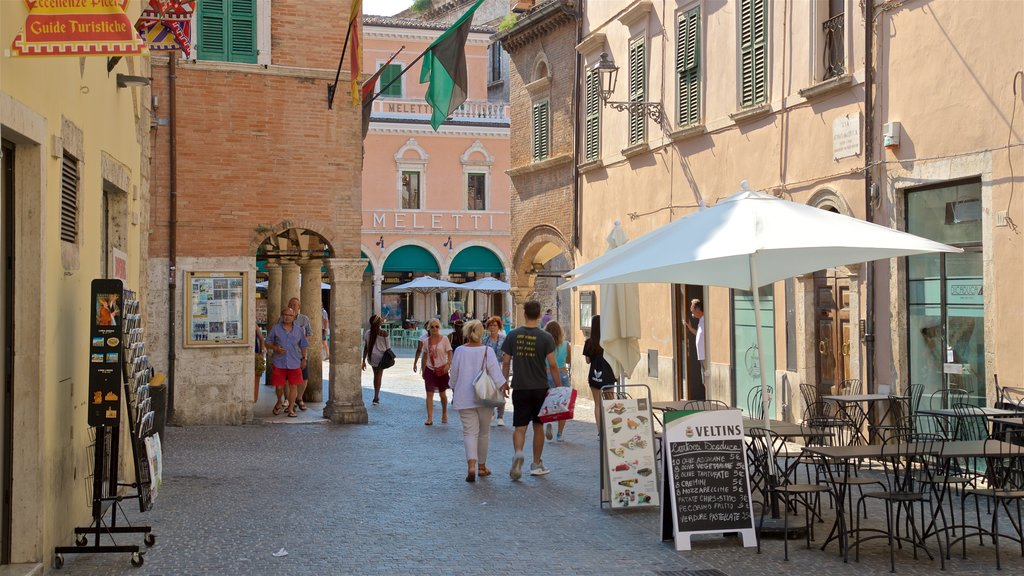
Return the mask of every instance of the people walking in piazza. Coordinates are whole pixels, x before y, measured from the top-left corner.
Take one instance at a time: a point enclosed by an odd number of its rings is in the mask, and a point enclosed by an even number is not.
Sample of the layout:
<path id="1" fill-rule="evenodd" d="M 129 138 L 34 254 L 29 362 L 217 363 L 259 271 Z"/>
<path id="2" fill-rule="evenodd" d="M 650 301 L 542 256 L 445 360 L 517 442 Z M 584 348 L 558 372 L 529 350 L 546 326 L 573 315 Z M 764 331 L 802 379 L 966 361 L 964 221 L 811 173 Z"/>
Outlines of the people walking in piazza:
<path id="1" fill-rule="evenodd" d="M 328 313 L 325 307 L 322 307 L 322 337 L 323 361 L 329 361 L 330 357 L 329 348 L 329 318 Z"/>
<path id="2" fill-rule="evenodd" d="M 452 390 L 452 408 L 458 412 L 463 428 L 463 437 L 467 462 L 466 482 L 475 482 L 477 476 L 484 477 L 492 474 L 486 465 L 489 442 L 489 422 L 491 418 L 492 409 L 479 403 L 474 388 L 474 382 L 482 369 L 486 371 L 495 385 L 504 385 L 505 380 L 496 356 L 491 348 L 482 344 L 483 326 L 479 320 L 471 320 L 463 328 L 465 343 L 454 351 L 450 372 L 450 383 Z"/>
<path id="3" fill-rule="evenodd" d="M 277 401 L 273 409 L 274 416 L 282 411 L 282 395 L 288 400 L 288 416 L 295 417 L 295 396 L 302 383 L 302 369 L 306 367 L 308 343 L 306 336 L 302 329 L 295 325 L 296 311 L 289 307 L 281 311 L 281 320 L 272 327 L 265 340 L 267 349 L 274 352 L 273 361 L 272 384 L 275 388 Z"/>
<path id="4" fill-rule="evenodd" d="M 288 307 L 296 313 L 294 325 L 300 328 L 308 341 L 312 341 L 313 335 L 309 318 L 305 315 L 301 313 L 300 300 L 296 297 L 292 297 L 288 303 Z M 304 364 L 302 368 L 302 382 L 298 389 L 295 397 L 295 401 L 298 408 L 303 411 L 307 409 L 303 398 L 308 382 L 308 366 Z M 291 409 L 291 400 L 289 400 L 289 409 Z"/>
<path id="5" fill-rule="evenodd" d="M 258 402 L 259 382 L 266 369 L 266 346 L 264 336 L 261 328 L 257 325 L 255 328 L 255 370 L 254 393 L 254 402 Z"/>
<path id="6" fill-rule="evenodd" d="M 552 336 L 555 344 L 555 360 L 561 381 L 561 386 L 570 387 L 571 383 L 569 377 L 569 360 L 571 356 L 571 344 L 564 337 L 564 333 L 558 321 L 551 321 L 545 326 L 545 330 Z M 567 420 L 558 420 L 557 425 L 557 433 L 554 437 L 556 442 L 561 442 L 563 438 L 563 433 Z M 553 439 L 553 426 L 548 422 L 545 426 L 545 436 L 548 441 Z M 549 376 L 548 381 L 549 387 L 556 387 L 557 385 Z"/>
<path id="7" fill-rule="evenodd" d="M 384 353 L 391 348 L 390 334 L 381 328 L 383 320 L 378 314 L 372 314 L 369 320 L 369 329 L 364 344 L 363 355 L 361 369 L 365 370 L 367 363 L 371 366 L 374 378 L 373 383 L 374 393 L 372 405 L 380 405 L 380 393 L 384 368 L 379 366 Z"/>
<path id="8" fill-rule="evenodd" d="M 530 300 L 524 304 L 525 324 L 508 333 L 502 348 L 504 354 L 502 365 L 503 374 L 507 380 L 510 366 L 513 374 L 512 384 L 513 422 L 514 429 L 513 438 L 514 453 L 510 476 L 513 481 L 521 479 L 524 457 L 523 451 L 527 433 L 527 426 L 533 424 L 533 459 L 530 469 L 530 475 L 544 475 L 550 472 L 545 466 L 542 459 L 544 444 L 544 427 L 538 416 L 548 390 L 547 372 L 559 387 L 561 382 L 554 356 L 555 345 L 552 336 L 538 327 L 541 313 L 540 302 Z"/>
<path id="9" fill-rule="evenodd" d="M 412 371 L 415 373 L 417 369 L 418 362 L 430 332 L 429 327 L 431 321 L 429 320 L 424 323 L 422 332 L 417 339 L 417 347 L 414 356 Z"/>
<path id="10" fill-rule="evenodd" d="M 482 343 L 494 351 L 496 359 L 500 357 L 502 346 L 506 337 L 501 318 L 497 316 L 491 316 L 487 321 Z M 491 426 L 505 426 L 505 421 L 504 416 L 505 410 L 505 406 L 503 405 L 493 409 L 496 410 L 495 419 L 491 421 Z"/>
<path id="11" fill-rule="evenodd" d="M 551 308 L 547 308 L 540 322 L 540 325 L 543 329 L 551 321 L 553 317 Z"/>
<path id="12" fill-rule="evenodd" d="M 452 323 L 452 331 L 448 336 L 448 338 L 451 343 L 453 351 L 464 344 L 464 339 L 463 330 L 465 325 L 465 321 L 460 319 Z"/>
<path id="13" fill-rule="evenodd" d="M 422 353 L 423 360 L 422 371 L 426 392 L 426 407 L 427 417 L 424 425 L 433 425 L 433 415 L 434 409 L 433 400 L 435 391 L 439 394 L 442 408 L 442 423 L 448 423 L 447 413 L 448 407 L 446 392 L 449 388 L 449 372 L 453 351 L 451 344 L 447 337 L 441 334 L 441 324 L 439 320 L 433 319 L 428 322 L 428 335 Z"/>
<path id="14" fill-rule="evenodd" d="M 611 367 L 604 357 L 604 350 L 600 343 L 601 336 L 600 321 L 600 315 L 592 316 L 590 337 L 586 339 L 582 353 L 589 365 L 588 378 L 588 383 L 592 393 L 595 407 L 595 416 L 599 435 L 601 430 L 601 415 L 600 411 L 602 396 L 602 387 L 616 383 L 617 379 Z M 614 396 L 611 390 L 607 390 L 603 392 L 604 399 L 610 399 Z"/>

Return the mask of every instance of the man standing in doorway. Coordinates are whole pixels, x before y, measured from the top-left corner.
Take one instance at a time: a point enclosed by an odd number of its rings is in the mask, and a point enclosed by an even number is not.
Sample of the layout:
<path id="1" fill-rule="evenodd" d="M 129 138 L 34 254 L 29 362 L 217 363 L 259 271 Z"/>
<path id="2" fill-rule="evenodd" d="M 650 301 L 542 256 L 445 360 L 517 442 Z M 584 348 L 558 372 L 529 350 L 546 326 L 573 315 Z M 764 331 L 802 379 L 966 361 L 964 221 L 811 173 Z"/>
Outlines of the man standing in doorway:
<path id="1" fill-rule="evenodd" d="M 695 337 L 696 354 L 701 367 L 701 372 L 702 384 L 705 388 L 705 398 L 706 396 L 707 366 L 705 344 L 705 323 L 703 307 L 702 303 L 700 299 L 692 299 L 690 306 L 690 311 L 692 316 L 699 321 L 695 330 L 690 322 L 686 321 L 686 327 Z"/>
<path id="2" fill-rule="evenodd" d="M 507 382 L 511 363 L 512 369 L 513 436 L 514 454 L 510 477 L 513 481 L 521 479 L 524 457 L 523 453 L 528 425 L 533 424 L 533 459 L 530 469 L 530 475 L 544 475 L 550 472 L 543 464 L 542 454 L 545 443 L 543 425 L 539 418 L 539 413 L 547 394 L 549 372 L 556 386 L 562 385 L 554 354 L 555 344 L 550 334 L 538 327 L 541 314 L 540 302 L 529 301 L 524 304 L 525 324 L 511 331 L 507 336 L 502 346 L 503 357 L 502 370 Z M 505 393 L 510 388 L 507 383 L 501 388 Z"/>
<path id="3" fill-rule="evenodd" d="M 294 325 L 301 330 L 307 341 L 311 341 L 313 336 L 311 325 L 309 318 L 300 312 L 300 300 L 294 296 L 288 303 L 288 308 L 294 311 L 296 315 Z M 295 400 L 297 408 L 305 412 L 306 408 L 303 398 L 304 393 L 308 383 L 308 365 L 304 358 L 302 365 L 302 383 L 298 388 Z M 289 410 L 295 410 L 290 405 Z"/>

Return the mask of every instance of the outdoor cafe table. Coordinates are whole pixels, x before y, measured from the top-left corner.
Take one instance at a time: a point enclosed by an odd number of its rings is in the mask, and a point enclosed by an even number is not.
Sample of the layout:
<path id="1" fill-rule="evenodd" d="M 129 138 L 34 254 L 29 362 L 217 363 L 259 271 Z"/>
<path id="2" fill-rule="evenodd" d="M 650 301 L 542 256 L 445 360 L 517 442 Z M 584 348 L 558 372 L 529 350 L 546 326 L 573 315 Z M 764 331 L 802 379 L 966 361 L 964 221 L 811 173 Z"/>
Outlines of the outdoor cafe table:
<path id="1" fill-rule="evenodd" d="M 899 454 L 922 455 L 921 449 L 927 443 L 910 443 L 910 445 L 883 444 L 838 446 L 809 446 L 802 449 L 805 453 L 844 465 L 844 480 L 849 478 L 851 464 L 855 461 L 867 458 L 874 459 L 895 456 Z M 980 458 L 985 456 L 986 445 L 991 451 L 1016 454 L 1024 458 L 1024 446 L 1016 446 L 995 440 L 981 441 L 949 441 L 939 444 L 933 444 L 933 456 L 941 448 L 941 457 L 945 459 L 962 458 Z M 844 507 L 846 483 L 831 482 L 836 503 L 836 519 L 827 539 L 821 548 L 824 549 L 833 540 L 838 539 L 845 563 L 848 561 L 849 543 L 849 532 L 846 525 L 846 511 Z M 947 490 L 943 487 L 936 504 L 940 510 Z M 933 517 L 932 524 L 923 532 L 927 534 L 935 522 Z M 827 469 L 832 473 L 832 466 Z"/>
<path id="2" fill-rule="evenodd" d="M 851 445 L 858 439 L 865 444 L 871 444 L 870 439 L 864 435 L 863 428 L 865 423 L 882 423 L 888 411 L 879 418 L 875 406 L 881 402 L 888 402 L 891 397 L 906 398 L 906 396 L 887 394 L 855 394 L 851 395 L 823 395 L 820 399 L 837 403 L 845 412 L 845 404 L 863 403 L 867 404 L 867 409 L 856 414 L 856 418 L 851 436 Z"/>
<path id="3" fill-rule="evenodd" d="M 937 419 L 955 419 L 963 417 L 971 417 L 981 415 L 988 417 L 990 421 L 994 417 L 1009 417 L 1020 416 L 1020 412 L 1005 409 L 988 407 L 973 407 L 958 414 L 956 410 L 952 408 L 934 409 L 919 409 L 916 414 L 931 416 Z M 952 430 L 956 430 L 959 426 L 954 426 Z"/>

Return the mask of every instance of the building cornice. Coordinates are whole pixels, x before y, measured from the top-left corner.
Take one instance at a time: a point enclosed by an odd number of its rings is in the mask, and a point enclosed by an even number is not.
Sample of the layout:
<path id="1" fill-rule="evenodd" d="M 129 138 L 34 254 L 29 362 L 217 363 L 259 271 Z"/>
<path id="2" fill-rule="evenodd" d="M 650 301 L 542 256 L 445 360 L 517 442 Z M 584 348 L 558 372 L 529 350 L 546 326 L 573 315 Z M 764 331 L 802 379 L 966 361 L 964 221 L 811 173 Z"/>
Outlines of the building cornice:
<path id="1" fill-rule="evenodd" d="M 525 15 L 510 29 L 504 32 L 499 32 L 495 37 L 507 51 L 512 52 L 522 48 L 536 40 L 547 36 L 560 27 L 574 23 L 577 16 L 576 0 L 556 0 L 537 7 Z"/>
<path id="2" fill-rule="evenodd" d="M 573 155 L 568 153 L 552 157 L 539 162 L 535 162 L 525 165 L 509 169 L 505 172 L 511 177 L 517 177 L 542 171 L 572 163 L 573 159 Z"/>
<path id="3" fill-rule="evenodd" d="M 254 64 L 244 64 L 214 61 L 190 60 L 179 60 L 178 69 L 215 72 L 240 73 L 267 76 L 333 80 L 336 70 Z M 153 67 L 163 68 L 168 66 L 168 59 L 164 57 L 152 57 L 151 62 Z"/>
<path id="4" fill-rule="evenodd" d="M 589 35 L 574 48 L 580 55 L 586 55 L 605 47 L 606 37 L 604 33 L 597 32 Z"/>
<path id="5" fill-rule="evenodd" d="M 624 13 L 620 15 L 618 19 L 620 23 L 628 27 L 633 25 L 649 17 L 653 7 L 651 0 L 642 0 L 629 7 Z"/>
<path id="6" fill-rule="evenodd" d="M 391 122 L 371 121 L 367 135 L 376 134 L 443 137 L 507 138 L 511 135 L 509 127 L 491 126 L 458 125 L 444 124 L 436 133 L 428 123 L 413 123 Z"/>
<path id="7" fill-rule="evenodd" d="M 430 43 L 437 39 L 443 31 L 379 26 L 364 26 L 364 41 L 371 39 L 394 40 L 417 41 Z M 490 35 L 485 33 L 473 32 L 468 35 L 467 44 L 486 46 L 490 44 Z"/>

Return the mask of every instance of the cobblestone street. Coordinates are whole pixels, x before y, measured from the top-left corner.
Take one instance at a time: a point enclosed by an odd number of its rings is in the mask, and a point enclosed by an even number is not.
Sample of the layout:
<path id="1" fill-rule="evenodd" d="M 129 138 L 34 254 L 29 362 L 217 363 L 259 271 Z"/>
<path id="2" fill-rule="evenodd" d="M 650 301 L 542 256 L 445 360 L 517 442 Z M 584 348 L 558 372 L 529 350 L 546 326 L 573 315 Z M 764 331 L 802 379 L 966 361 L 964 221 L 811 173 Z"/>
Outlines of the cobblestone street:
<path id="1" fill-rule="evenodd" d="M 589 400 L 580 398 L 576 419 L 566 427 L 566 443 L 547 445 L 544 460 L 552 474 L 511 483 L 507 475 L 512 456 L 510 427 L 493 428 L 489 460 L 494 476 L 466 484 L 461 428 L 455 412 L 443 426 L 437 412 L 434 426 L 424 426 L 424 397 L 420 375 L 411 373 L 409 358 L 401 358 L 385 375 L 382 405 L 369 407 L 370 425 L 345 427 L 309 422 L 321 408 L 311 405 L 305 419 L 269 416 L 273 389 L 261 385 L 259 411 L 269 419 L 251 426 L 169 428 L 166 434 L 163 485 L 153 512 L 140 515 L 134 502 L 124 504 L 133 522 L 151 524 L 158 539 L 141 568 L 131 568 L 128 555 L 68 555 L 63 569 L 48 572 L 67 576 L 136 575 L 515 574 L 688 574 L 714 568 L 728 575 L 823 573 L 834 575 L 888 574 L 888 547 L 883 539 L 865 545 L 860 563 L 844 564 L 834 544 L 825 552 L 818 550 L 832 520 L 826 509 L 826 524 L 818 525 L 818 544 L 806 551 L 802 538 L 790 542 L 791 562 L 783 562 L 782 540 L 766 540 L 763 554 L 741 547 L 737 539 L 717 536 L 698 539 L 692 552 L 676 552 L 670 543 L 661 543 L 659 510 L 610 511 L 599 506 L 598 442 Z M 974 539 L 968 562 L 955 557 L 946 564 L 949 574 L 994 574 L 993 547 L 978 548 Z M 932 574 L 939 570 L 939 561 L 897 550 L 897 571 L 902 574 Z M 1003 540 L 1003 572 L 1019 574 L 1024 567 L 1016 542 Z M 369 405 L 371 373 L 363 373 L 364 401 Z M 873 509 L 872 519 L 884 521 L 884 512 Z M 121 536 L 118 542 L 135 542 L 137 538 Z M 271 555 L 283 548 L 287 556 Z"/>

